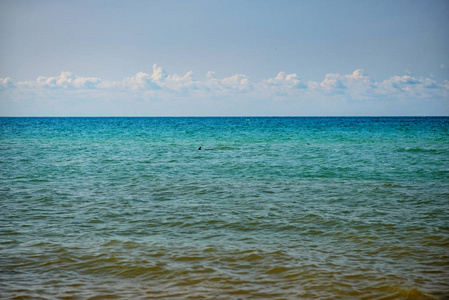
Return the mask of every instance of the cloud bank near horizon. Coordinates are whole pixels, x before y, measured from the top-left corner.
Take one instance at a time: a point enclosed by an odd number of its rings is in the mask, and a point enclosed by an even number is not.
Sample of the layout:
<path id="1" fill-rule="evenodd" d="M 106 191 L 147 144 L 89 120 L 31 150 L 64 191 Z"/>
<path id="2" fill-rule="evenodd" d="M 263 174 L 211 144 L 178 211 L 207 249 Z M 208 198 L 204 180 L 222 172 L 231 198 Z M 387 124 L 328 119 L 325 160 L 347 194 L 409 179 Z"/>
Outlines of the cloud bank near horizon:
<path id="1" fill-rule="evenodd" d="M 303 80 L 295 73 L 279 72 L 275 77 L 253 82 L 247 75 L 241 74 L 220 78 L 210 71 L 200 80 L 196 79 L 191 71 L 183 75 L 169 74 L 161 67 L 153 65 L 152 73 L 139 72 L 133 76 L 124 78 L 119 81 L 104 80 L 96 77 L 82 77 L 66 71 L 57 76 L 49 77 L 40 76 L 35 81 L 14 82 L 10 77 L 0 78 L 0 101 L 1 115 L 46 115 L 45 108 L 49 105 L 48 115 L 232 115 L 406 115 L 447 115 L 449 111 L 449 81 L 437 82 L 431 78 L 406 75 L 396 76 L 380 81 L 374 80 L 360 68 L 349 74 L 326 74 L 321 82 Z M 84 110 L 80 107 L 81 103 L 85 106 Z"/>

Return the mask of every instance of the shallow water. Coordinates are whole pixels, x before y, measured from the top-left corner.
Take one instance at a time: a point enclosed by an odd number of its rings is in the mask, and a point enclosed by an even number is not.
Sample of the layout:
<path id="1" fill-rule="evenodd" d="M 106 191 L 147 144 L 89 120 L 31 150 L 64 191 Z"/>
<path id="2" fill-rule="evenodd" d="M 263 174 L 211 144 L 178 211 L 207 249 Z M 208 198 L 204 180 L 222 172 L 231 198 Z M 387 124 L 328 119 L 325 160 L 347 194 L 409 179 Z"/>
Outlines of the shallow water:
<path id="1" fill-rule="evenodd" d="M 448 299 L 449 293 L 449 118 L 247 118 L 0 118 L 0 298 L 89 299 L 183 299 L 187 298 L 230 299 L 268 298 L 283 299 Z M 197 150 L 199 146 L 213 151 Z"/>

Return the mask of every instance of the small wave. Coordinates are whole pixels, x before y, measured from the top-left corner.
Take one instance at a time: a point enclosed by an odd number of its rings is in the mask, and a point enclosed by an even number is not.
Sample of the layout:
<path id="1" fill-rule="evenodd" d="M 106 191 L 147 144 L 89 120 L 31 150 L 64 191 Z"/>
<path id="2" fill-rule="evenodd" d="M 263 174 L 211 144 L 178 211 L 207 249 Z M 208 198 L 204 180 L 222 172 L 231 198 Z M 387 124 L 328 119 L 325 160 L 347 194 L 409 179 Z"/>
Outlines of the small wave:
<path id="1" fill-rule="evenodd" d="M 430 149 L 415 147 L 413 148 L 401 148 L 397 149 L 397 152 L 415 153 L 425 153 L 434 154 L 438 154 L 441 152 L 438 150 L 434 149 Z"/>
<path id="2" fill-rule="evenodd" d="M 222 146 L 220 147 L 208 148 L 204 148 L 200 147 L 202 148 L 197 150 L 209 150 L 207 151 L 214 150 L 232 150 L 236 149 L 228 146 Z"/>
<path id="3" fill-rule="evenodd" d="M 392 294 L 391 298 L 405 299 L 410 300 L 434 300 L 438 299 L 421 292 L 418 288 L 413 288 L 409 289 L 396 286 L 385 286 L 379 289 L 382 291 L 387 291 L 391 293 Z"/>
<path id="4" fill-rule="evenodd" d="M 279 266 L 271 268 L 267 272 L 266 270 L 266 274 L 277 274 L 285 272 L 291 269 L 288 269 L 290 268 Z"/>

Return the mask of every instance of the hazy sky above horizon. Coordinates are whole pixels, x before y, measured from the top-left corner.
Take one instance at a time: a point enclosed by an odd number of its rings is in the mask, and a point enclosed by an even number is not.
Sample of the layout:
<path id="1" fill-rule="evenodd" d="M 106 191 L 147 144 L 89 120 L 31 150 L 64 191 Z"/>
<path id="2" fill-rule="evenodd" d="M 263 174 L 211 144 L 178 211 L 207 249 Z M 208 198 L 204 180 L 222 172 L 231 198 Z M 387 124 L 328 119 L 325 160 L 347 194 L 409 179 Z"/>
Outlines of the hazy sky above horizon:
<path id="1" fill-rule="evenodd" d="M 62 1 L 2 0 L 0 4 L 0 116 L 98 116 L 255 115 L 449 115 L 449 0 L 336 1 L 125 1 L 103 0 Z"/>

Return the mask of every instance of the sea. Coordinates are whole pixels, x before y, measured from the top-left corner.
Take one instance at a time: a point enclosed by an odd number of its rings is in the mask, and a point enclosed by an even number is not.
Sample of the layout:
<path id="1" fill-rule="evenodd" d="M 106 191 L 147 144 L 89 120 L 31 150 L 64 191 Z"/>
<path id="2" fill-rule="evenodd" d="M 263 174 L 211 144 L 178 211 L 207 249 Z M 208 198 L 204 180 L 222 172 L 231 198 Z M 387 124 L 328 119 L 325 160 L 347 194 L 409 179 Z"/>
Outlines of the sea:
<path id="1" fill-rule="evenodd" d="M 0 299 L 449 299 L 449 117 L 198 117 L 12 118 L 2 117 L 0 121 Z"/>

